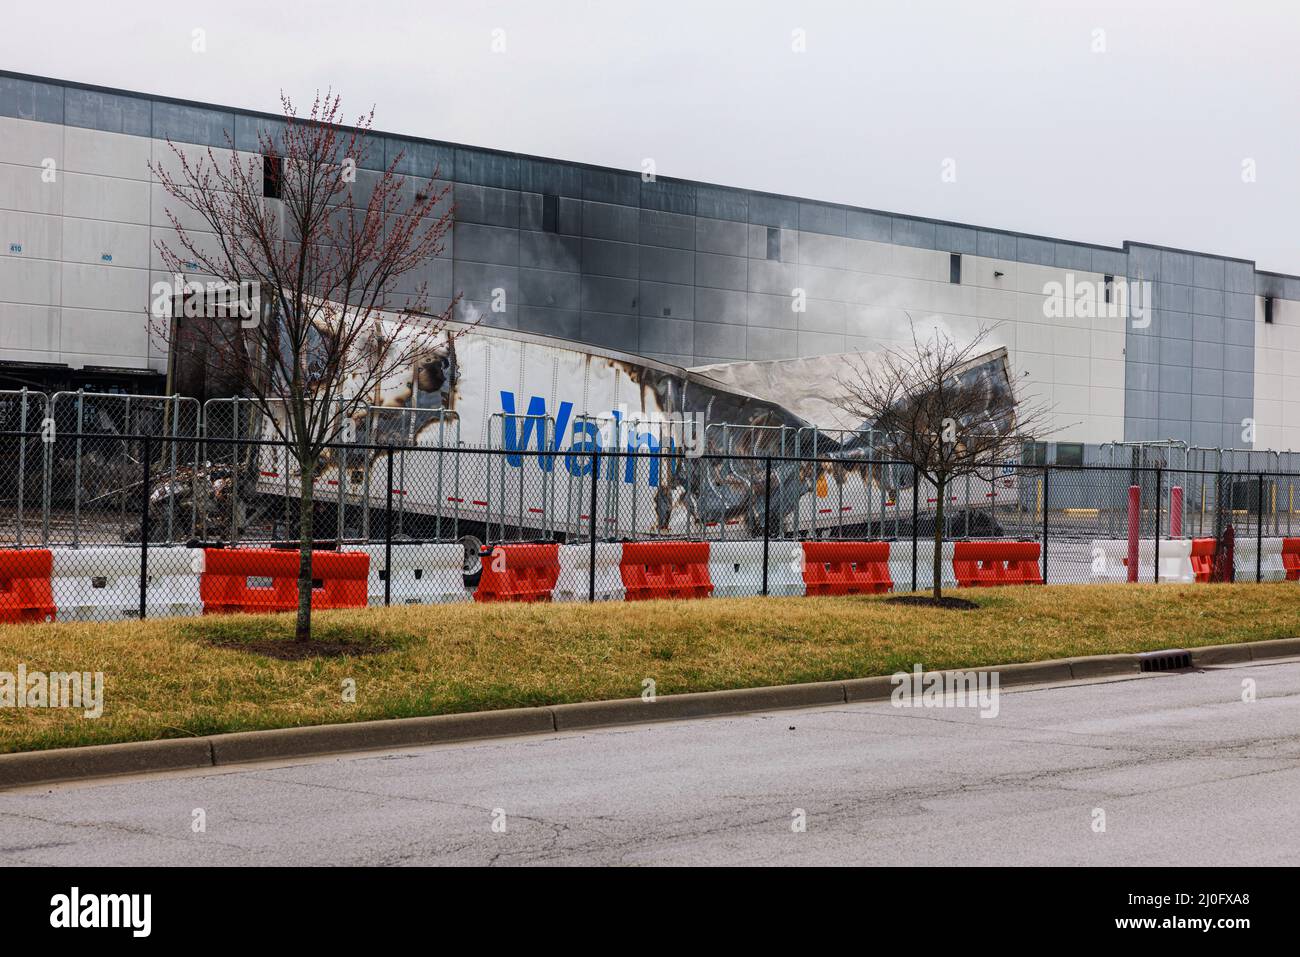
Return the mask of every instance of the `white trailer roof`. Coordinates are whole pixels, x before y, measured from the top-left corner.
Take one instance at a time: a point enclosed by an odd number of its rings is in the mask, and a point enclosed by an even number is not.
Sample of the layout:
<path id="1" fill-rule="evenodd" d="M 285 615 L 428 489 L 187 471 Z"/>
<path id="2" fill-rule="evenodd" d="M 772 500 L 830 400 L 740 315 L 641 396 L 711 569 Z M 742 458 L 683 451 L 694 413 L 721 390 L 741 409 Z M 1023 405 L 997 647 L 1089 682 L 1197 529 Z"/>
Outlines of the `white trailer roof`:
<path id="1" fill-rule="evenodd" d="M 721 363 L 692 367 L 689 371 L 717 382 L 722 387 L 747 393 L 780 406 L 819 429 L 859 429 L 863 423 L 843 410 L 845 392 L 840 380 L 845 377 L 852 378 L 854 368 L 879 362 L 884 351 L 871 351 L 779 360 Z M 1005 370 L 1007 353 L 1005 348 L 998 348 L 972 358 L 963 368 L 1001 361 Z"/>

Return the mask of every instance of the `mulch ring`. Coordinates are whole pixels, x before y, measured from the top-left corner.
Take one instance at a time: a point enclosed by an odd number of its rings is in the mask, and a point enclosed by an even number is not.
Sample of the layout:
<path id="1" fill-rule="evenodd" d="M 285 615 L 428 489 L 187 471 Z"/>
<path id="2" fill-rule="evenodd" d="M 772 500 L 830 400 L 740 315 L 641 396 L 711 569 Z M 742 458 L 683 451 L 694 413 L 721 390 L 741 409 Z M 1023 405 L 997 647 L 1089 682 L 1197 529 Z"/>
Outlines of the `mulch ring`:
<path id="1" fill-rule="evenodd" d="M 311 640 L 278 640 L 270 639 L 247 641 L 228 639 L 209 639 L 208 644 L 217 647 L 265 656 L 270 658 L 287 661 L 309 660 L 315 658 L 342 658 L 359 657 L 383 653 L 393 650 L 391 646 L 375 643 L 363 643 Z"/>
<path id="2" fill-rule="evenodd" d="M 945 596 L 937 599 L 929 595 L 899 595 L 885 599 L 886 603 L 914 606 L 931 607 L 965 611 L 974 610 L 980 607 L 976 602 L 964 598 Z"/>

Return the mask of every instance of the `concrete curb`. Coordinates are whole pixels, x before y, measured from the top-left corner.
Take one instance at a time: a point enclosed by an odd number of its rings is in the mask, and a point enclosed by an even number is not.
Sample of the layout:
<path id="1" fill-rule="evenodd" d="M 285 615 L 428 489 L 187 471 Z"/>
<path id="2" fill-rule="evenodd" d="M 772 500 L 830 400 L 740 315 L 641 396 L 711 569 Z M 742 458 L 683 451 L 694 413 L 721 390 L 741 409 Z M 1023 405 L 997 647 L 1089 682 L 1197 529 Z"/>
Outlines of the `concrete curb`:
<path id="1" fill-rule="evenodd" d="M 721 715 L 846 703 L 844 683 L 837 681 L 692 693 L 658 697 L 652 700 L 638 698 L 556 705 L 549 709 L 554 715 L 556 730 L 561 731 Z"/>
<path id="2" fill-rule="evenodd" d="M 1048 661 L 1014 664 L 1003 666 L 974 668 L 970 671 L 999 672 L 999 687 L 1008 687 L 1025 684 L 1039 684 L 1057 682 L 1067 682 L 1073 680 L 1074 676 L 1067 659 L 1046 660 Z"/>
<path id="3" fill-rule="evenodd" d="M 50 783 L 99 777 L 171 770 L 186 770 L 213 766 L 212 748 L 208 737 L 123 743 L 0 755 L 0 789 L 31 784 Z"/>
<path id="4" fill-rule="evenodd" d="M 847 680 L 841 683 L 845 690 L 845 699 L 847 703 L 884 700 L 890 698 L 895 686 L 890 675 Z"/>
<path id="5" fill-rule="evenodd" d="M 1141 674 L 1140 662 L 1137 655 L 1118 654 L 1087 657 L 1079 657 L 1063 660 L 1069 665 L 1072 677 L 1076 680 L 1105 677 L 1115 677 L 1129 674 L 1136 675 Z"/>
<path id="6" fill-rule="evenodd" d="M 1247 643 L 1251 653 L 1251 660 L 1267 660 L 1267 659 L 1300 655 L 1300 638 L 1289 638 Z"/>
<path id="7" fill-rule="evenodd" d="M 1194 648 L 1189 650 L 1194 667 L 1200 667 L 1211 665 L 1247 663 L 1252 660 L 1249 642 L 1201 648 Z"/>
<path id="8" fill-rule="evenodd" d="M 188 738 L 0 754 L 0 789 L 149 772 L 198 769 L 250 762 L 430 745 L 490 738 L 535 734 L 890 699 L 895 686 L 890 675 L 847 680 L 660 696 L 652 701 L 636 698 L 504 710 L 268 730 Z M 1000 687 L 1064 683 L 1099 678 L 1141 675 L 1139 654 L 1118 654 L 961 669 L 966 672 L 998 672 Z M 1190 650 L 1194 667 L 1261 661 L 1300 655 L 1300 638 L 1204 647 Z"/>
<path id="9" fill-rule="evenodd" d="M 546 707 L 493 711 L 277 729 L 216 735 L 207 739 L 211 744 L 213 766 L 353 751 L 401 748 L 477 739 L 549 732 L 555 730 L 554 718 Z"/>

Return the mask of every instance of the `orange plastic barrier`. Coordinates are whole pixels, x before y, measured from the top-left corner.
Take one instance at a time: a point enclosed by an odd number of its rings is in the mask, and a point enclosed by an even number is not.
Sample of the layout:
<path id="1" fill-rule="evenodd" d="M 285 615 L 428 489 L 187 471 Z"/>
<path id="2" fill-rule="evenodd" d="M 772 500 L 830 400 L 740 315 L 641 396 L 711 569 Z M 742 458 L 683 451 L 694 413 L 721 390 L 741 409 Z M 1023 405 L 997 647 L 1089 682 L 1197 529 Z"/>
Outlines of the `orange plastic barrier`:
<path id="1" fill-rule="evenodd" d="M 243 612 L 288 612 L 297 610 L 299 555 L 297 551 L 270 549 L 205 549 L 204 570 L 200 578 L 200 592 L 204 614 Z M 315 551 L 312 557 L 313 585 L 311 603 L 313 609 L 367 607 L 368 554 Z M 265 583 L 251 584 L 249 578 L 265 579 Z"/>
<path id="2" fill-rule="evenodd" d="M 19 550 L 0 551 L 0 622 L 52 621 L 55 617 L 55 605 L 52 592 L 52 553 L 46 549 L 25 549 Z"/>
<path id="3" fill-rule="evenodd" d="M 497 602 L 508 601 L 531 602 L 550 602 L 560 574 L 558 543 L 497 545 L 482 552 L 482 576 L 473 597 L 476 602 Z"/>
<path id="4" fill-rule="evenodd" d="M 835 595 L 872 594 L 890 591 L 893 586 L 889 570 L 890 545 L 886 542 L 803 542 L 803 578 L 807 595 Z"/>
<path id="5" fill-rule="evenodd" d="M 1287 579 L 1293 581 L 1300 580 L 1300 538 L 1284 538 L 1282 546 L 1282 559 Z"/>
<path id="6" fill-rule="evenodd" d="M 1216 540 L 1212 538 L 1193 538 L 1190 561 L 1197 582 L 1209 582 L 1213 576 L 1216 547 Z"/>
<path id="7" fill-rule="evenodd" d="M 706 598 L 712 594 L 713 588 L 709 574 L 709 542 L 646 542 L 623 544 L 620 565 L 620 572 L 628 601 L 661 598 Z"/>
<path id="8" fill-rule="evenodd" d="M 1042 584 L 1043 580 L 1039 566 L 1040 546 L 1037 542 L 967 541 L 954 543 L 953 573 L 961 587 L 1005 585 L 1031 583 Z"/>

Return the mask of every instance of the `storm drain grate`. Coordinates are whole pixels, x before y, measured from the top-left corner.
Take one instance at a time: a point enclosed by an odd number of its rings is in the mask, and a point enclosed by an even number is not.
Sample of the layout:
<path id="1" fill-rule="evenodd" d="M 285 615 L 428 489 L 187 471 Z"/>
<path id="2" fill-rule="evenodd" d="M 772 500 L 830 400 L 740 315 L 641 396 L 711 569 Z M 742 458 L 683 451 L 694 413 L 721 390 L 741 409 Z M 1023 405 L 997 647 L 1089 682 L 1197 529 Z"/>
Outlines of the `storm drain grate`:
<path id="1" fill-rule="evenodd" d="M 1163 651 L 1143 653 L 1139 656 L 1141 671 L 1145 673 L 1154 672 L 1167 672 L 1192 668 L 1190 652 L 1178 650 Z"/>

